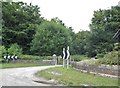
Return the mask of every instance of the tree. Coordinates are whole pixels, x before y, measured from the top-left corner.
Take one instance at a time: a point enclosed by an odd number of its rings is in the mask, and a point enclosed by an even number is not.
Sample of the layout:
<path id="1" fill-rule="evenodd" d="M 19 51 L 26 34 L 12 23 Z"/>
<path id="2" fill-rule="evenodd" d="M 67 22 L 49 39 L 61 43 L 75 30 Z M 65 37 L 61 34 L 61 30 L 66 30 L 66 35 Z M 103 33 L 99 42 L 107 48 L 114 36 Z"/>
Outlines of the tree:
<path id="1" fill-rule="evenodd" d="M 36 54 L 37 55 L 53 55 L 54 53 L 58 55 L 60 55 L 62 52 L 62 48 L 65 47 L 69 46 L 71 43 L 71 38 L 69 29 L 65 27 L 61 24 L 53 21 L 45 21 L 40 25 L 39 25 L 33 40 L 31 45 L 32 45 L 31 49 L 32 53 Z"/>
<path id="2" fill-rule="evenodd" d="M 77 33 L 76 33 L 73 38 L 73 44 L 72 42 L 73 49 L 72 54 L 86 54 L 88 46 L 89 39 L 88 41 L 88 39 L 90 35 L 90 32 L 88 31 L 82 31 Z"/>
<path id="3" fill-rule="evenodd" d="M 36 6 L 30 5 L 32 4 L 28 5 L 26 3 L 20 2 L 2 2 L 2 12 L 3 16 L 2 17 L 3 20 L 2 25 L 3 23 L 2 32 L 2 44 L 6 47 L 8 48 L 12 44 L 16 43 L 22 47 L 23 48 L 23 52 L 25 53 L 29 53 L 30 45 L 31 42 L 33 38 L 33 36 L 35 33 L 36 29 L 36 25 L 40 24 L 42 22 L 42 18 L 39 16 L 41 16 L 40 12 L 39 8 L 40 9 L 36 4 Z"/>
<path id="4" fill-rule="evenodd" d="M 113 50 L 113 45 L 117 40 L 114 39 L 113 41 L 113 38 L 114 34 L 115 34 L 119 27 L 120 23 L 120 7 L 116 6 L 112 7 L 110 8 L 112 9 L 102 10 L 101 9 L 99 10 L 94 12 L 93 18 L 92 19 L 92 23 L 90 24 L 91 34 L 90 41 L 91 39 L 90 44 L 90 49 L 88 50 L 96 51 L 98 53 L 102 53 L 109 52 Z"/>

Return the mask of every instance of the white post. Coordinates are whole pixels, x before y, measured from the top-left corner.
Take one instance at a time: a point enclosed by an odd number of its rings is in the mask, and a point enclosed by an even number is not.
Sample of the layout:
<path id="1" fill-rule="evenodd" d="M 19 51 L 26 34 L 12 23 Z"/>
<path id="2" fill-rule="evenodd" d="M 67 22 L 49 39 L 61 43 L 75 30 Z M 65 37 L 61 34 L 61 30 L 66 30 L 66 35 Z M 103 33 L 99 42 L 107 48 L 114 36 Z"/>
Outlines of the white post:
<path id="1" fill-rule="evenodd" d="M 69 67 L 69 59 L 70 55 L 69 50 L 69 45 L 67 48 L 67 59 L 66 57 L 67 63 L 67 70 Z"/>
<path id="2" fill-rule="evenodd" d="M 65 67 L 65 48 L 63 48 L 63 67 Z"/>

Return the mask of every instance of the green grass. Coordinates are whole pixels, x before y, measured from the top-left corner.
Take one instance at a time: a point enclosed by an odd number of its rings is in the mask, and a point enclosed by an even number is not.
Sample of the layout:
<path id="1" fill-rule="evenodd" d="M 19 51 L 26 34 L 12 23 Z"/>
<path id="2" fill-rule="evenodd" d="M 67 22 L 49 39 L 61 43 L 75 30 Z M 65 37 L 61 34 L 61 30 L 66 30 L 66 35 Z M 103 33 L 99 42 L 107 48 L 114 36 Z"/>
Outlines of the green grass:
<path id="1" fill-rule="evenodd" d="M 5 64 L 0 64 L 0 68 L 15 68 L 22 67 L 26 67 L 39 66 L 46 66 L 48 64 L 39 64 L 29 63 L 21 64 L 23 63 L 13 64 L 10 63 L 8 64 L 3 63 Z"/>
<path id="2" fill-rule="evenodd" d="M 61 67 L 57 67 L 55 68 L 51 68 L 46 70 L 40 71 L 36 74 L 37 76 L 42 77 L 43 77 L 50 80 L 50 79 L 54 79 L 56 80 L 61 84 L 63 84 L 69 86 L 79 86 L 83 84 L 91 86 L 118 86 L 118 79 L 114 78 L 104 77 L 100 76 L 96 76 L 92 74 L 86 73 L 82 73 L 73 69 L 72 68 L 68 69 Z M 54 75 L 49 72 L 57 72 L 61 74 L 63 75 Z"/>

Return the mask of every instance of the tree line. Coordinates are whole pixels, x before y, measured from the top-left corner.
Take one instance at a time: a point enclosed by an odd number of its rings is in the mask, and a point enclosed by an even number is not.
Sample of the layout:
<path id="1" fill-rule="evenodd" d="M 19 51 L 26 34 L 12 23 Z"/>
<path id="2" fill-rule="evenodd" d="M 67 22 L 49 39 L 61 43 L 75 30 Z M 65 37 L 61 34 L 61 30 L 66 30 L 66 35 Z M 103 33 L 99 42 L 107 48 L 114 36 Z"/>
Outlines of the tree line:
<path id="1" fill-rule="evenodd" d="M 21 2 L 2 2 L 2 47 L 4 46 L 7 51 L 15 44 L 16 46 L 20 48 L 21 47 L 20 52 L 22 49 L 22 53 L 25 54 L 47 56 L 55 54 L 60 55 L 62 54 L 62 48 L 65 47 L 70 46 L 70 53 L 73 55 L 86 55 L 90 57 L 96 56 L 98 54 L 104 54 L 106 53 L 114 50 L 115 43 L 118 43 L 117 38 L 112 39 L 114 35 L 120 27 L 120 7 L 116 6 L 113 6 L 109 9 L 104 10 L 100 9 L 96 11 L 94 11 L 93 17 L 89 26 L 90 27 L 90 31 L 79 31 L 78 33 L 74 33 L 73 30 L 75 30 L 71 27 L 67 27 L 64 22 L 57 17 L 54 18 L 49 21 L 43 17 L 41 16 L 40 9 L 41 8 L 36 5 L 28 4 Z"/>

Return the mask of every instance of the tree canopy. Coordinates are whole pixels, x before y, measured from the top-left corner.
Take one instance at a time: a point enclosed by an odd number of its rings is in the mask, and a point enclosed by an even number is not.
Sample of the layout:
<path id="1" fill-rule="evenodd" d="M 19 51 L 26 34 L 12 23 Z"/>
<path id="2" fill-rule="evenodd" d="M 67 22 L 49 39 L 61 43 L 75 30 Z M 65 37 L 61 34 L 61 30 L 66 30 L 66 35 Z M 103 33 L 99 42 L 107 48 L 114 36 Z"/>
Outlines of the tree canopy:
<path id="1" fill-rule="evenodd" d="M 3 21 L 2 24 L 3 22 L 2 33 L 2 44 L 6 46 L 7 47 L 11 47 L 8 45 L 14 44 L 12 43 L 16 43 L 20 45 L 23 49 L 24 53 L 28 53 L 30 46 L 30 42 L 32 41 L 33 37 L 34 33 L 35 35 L 36 25 L 41 23 L 42 21 L 42 20 L 39 8 L 36 4 L 36 6 L 30 5 L 32 4 L 28 5 L 26 3 L 20 2 L 2 2 L 2 12 L 3 16 L 2 17 Z"/>
<path id="2" fill-rule="evenodd" d="M 113 39 L 114 34 L 116 33 L 120 26 L 120 7 L 116 6 L 115 7 L 111 7 L 111 9 L 103 10 L 100 9 L 100 10 L 94 12 L 93 18 L 92 19 L 92 23 L 90 24 L 91 34 L 90 41 L 91 39 L 91 46 L 93 46 L 93 49 L 97 51 L 98 53 L 102 53 L 112 51 L 113 49 L 113 44 L 118 41 L 115 39 Z"/>
<path id="3" fill-rule="evenodd" d="M 54 53 L 59 55 L 60 54 L 62 53 L 62 48 L 65 47 L 69 46 L 71 42 L 71 38 L 69 29 L 68 29 L 61 24 L 57 22 L 53 21 L 45 21 L 40 25 L 39 25 L 33 40 L 32 43 L 32 47 L 31 49 L 32 53 L 39 55 L 50 55 L 54 54 Z"/>
<path id="4" fill-rule="evenodd" d="M 36 5 L 35 6 L 30 3 L 30 5 L 27 4 L 22 2 L 2 2 L 2 24 L 0 24 L 0 28 L 2 25 L 2 30 L 0 30 L 2 33 L 2 43 L 3 46 L 1 46 L 4 51 L 12 46 L 12 50 L 9 51 L 11 52 L 15 49 L 14 44 L 15 44 L 20 47 L 21 52 L 24 54 L 43 55 L 41 56 L 47 55 L 51 55 L 55 54 L 60 55 L 62 54 L 62 48 L 67 48 L 65 47 L 70 46 L 70 53 L 73 54 L 83 54 L 92 57 L 98 54 L 104 54 L 113 50 L 114 50 L 115 43 L 117 43 L 119 38 L 112 38 L 115 34 L 120 28 L 120 7 L 116 6 L 112 6 L 110 9 L 106 9 L 104 10 L 100 9 L 94 12 L 91 22 L 89 26 L 90 27 L 90 31 L 81 31 L 77 33 L 72 32 L 75 30 L 71 27 L 67 27 L 64 22 L 57 17 L 53 18 L 49 21 L 41 17 L 40 9 L 41 8 Z"/>

